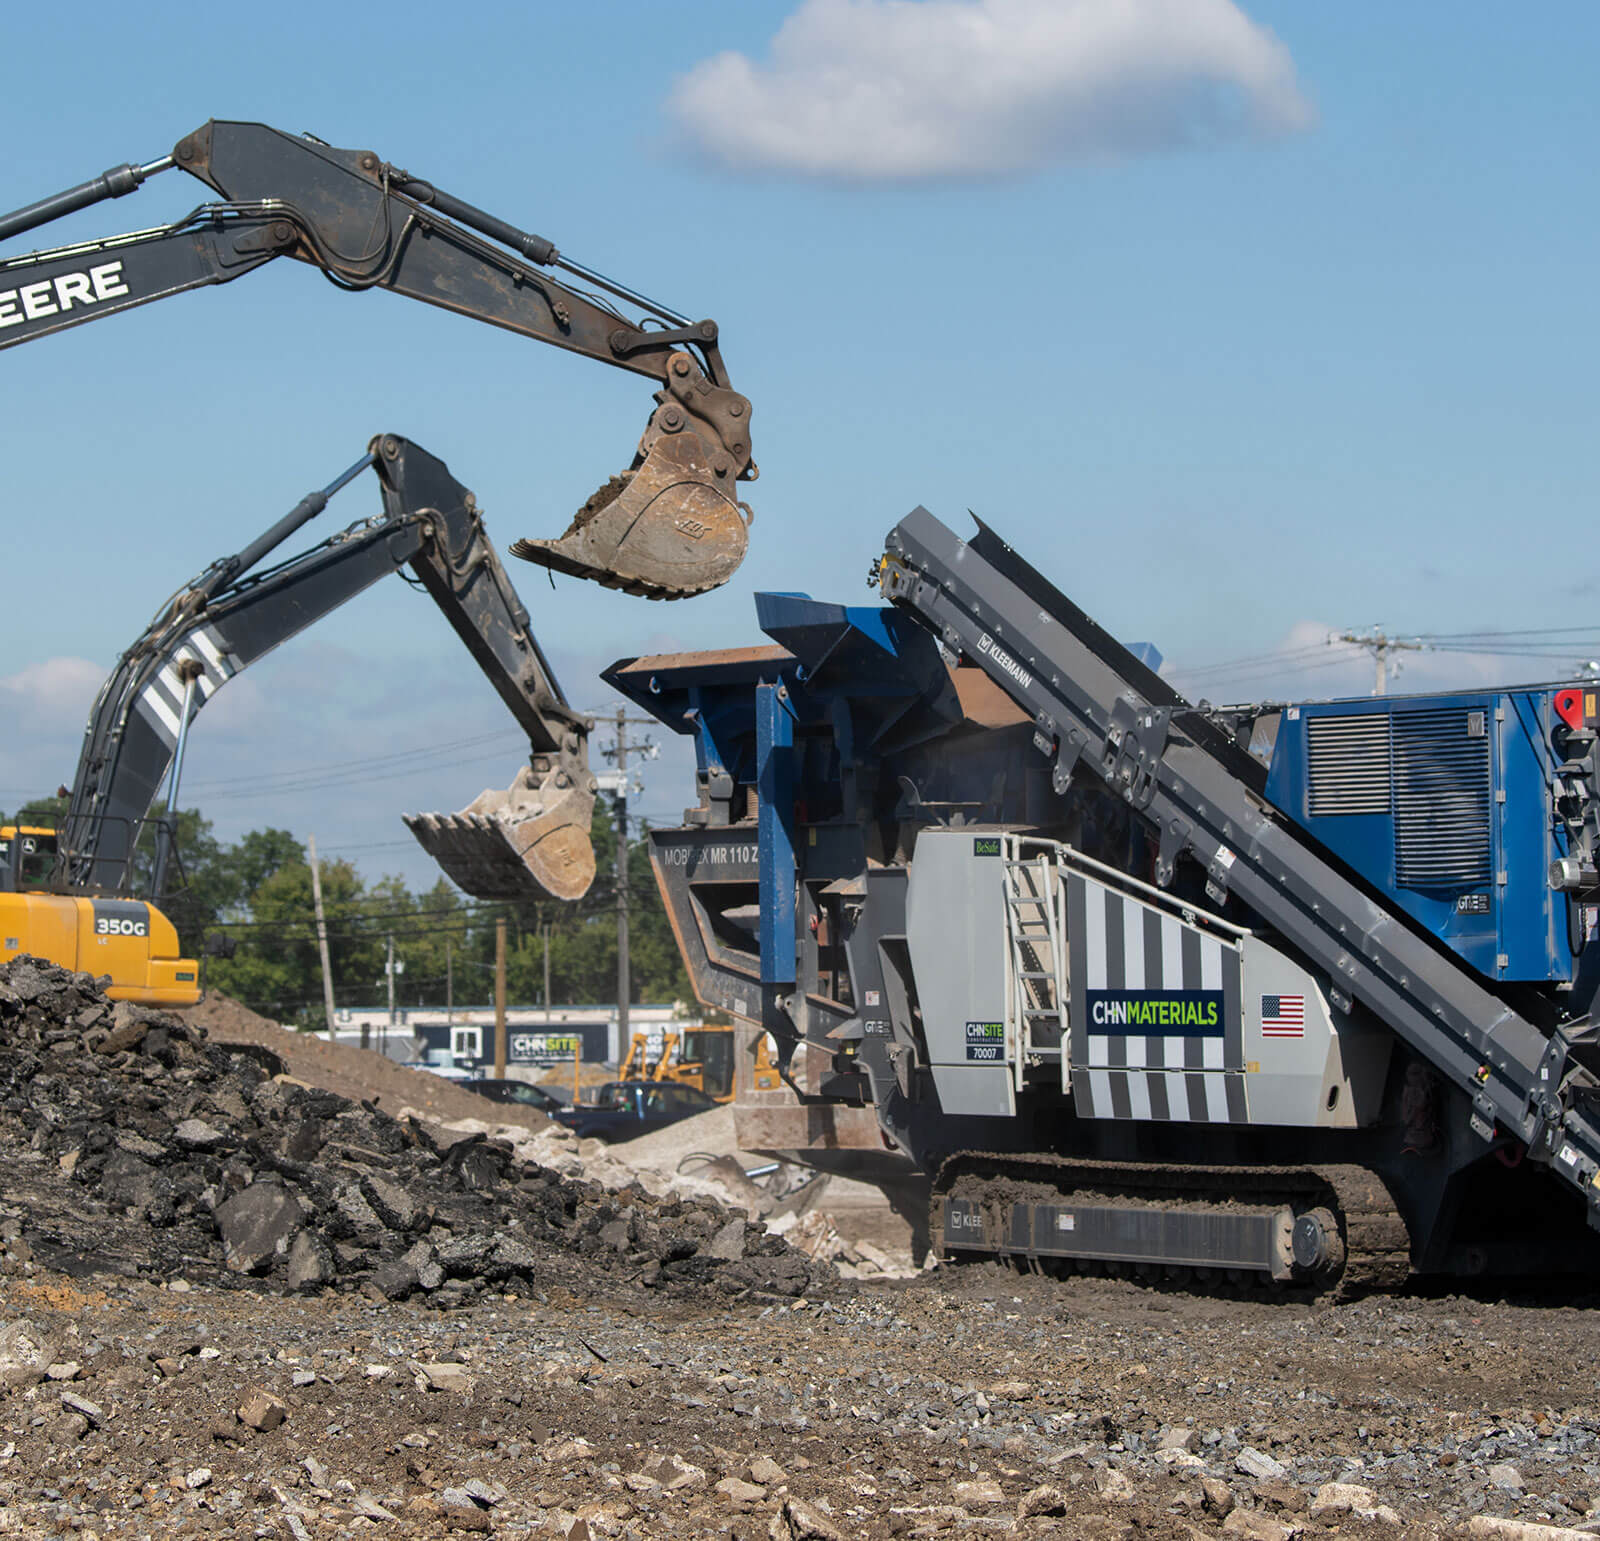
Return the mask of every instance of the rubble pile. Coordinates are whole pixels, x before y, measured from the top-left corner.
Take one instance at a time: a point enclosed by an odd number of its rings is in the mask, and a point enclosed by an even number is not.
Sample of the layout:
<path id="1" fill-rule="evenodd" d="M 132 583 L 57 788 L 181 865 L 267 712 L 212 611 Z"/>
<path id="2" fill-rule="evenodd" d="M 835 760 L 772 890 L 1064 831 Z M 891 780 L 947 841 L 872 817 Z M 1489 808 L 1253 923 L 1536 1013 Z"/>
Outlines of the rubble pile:
<path id="1" fill-rule="evenodd" d="M 902 1258 L 864 1238 L 849 1239 L 840 1233 L 833 1217 L 824 1210 L 813 1210 L 802 1215 L 786 1226 L 781 1223 L 775 1227 L 789 1243 L 815 1262 L 834 1265 L 844 1276 L 862 1279 L 909 1277 L 918 1271 L 908 1258 Z"/>
<path id="2" fill-rule="evenodd" d="M 596 1151 L 561 1149 L 543 1162 L 484 1128 L 460 1136 L 288 1078 L 264 1045 L 225 1046 L 172 1016 L 107 1002 L 90 980 L 27 960 L 0 970 L 0 1535 L 72 1534 L 85 1541 L 462 1535 L 628 1541 L 1082 1536 L 1094 1541 L 1309 1541 L 1332 1536 L 1577 1541 L 1600 1533 L 1600 1409 L 1590 1371 L 1600 1313 L 1540 1300 L 1379 1296 L 1343 1303 L 1196 1295 L 1087 1275 L 1061 1280 L 979 1264 L 892 1277 L 852 1233 L 862 1211 L 848 1204 L 774 1216 L 797 1245 L 705 1197 L 608 1188 L 551 1164 L 599 1164 Z M 656 1171 L 704 1167 L 705 1134 L 680 1132 L 686 1154 L 659 1156 Z M 838 1257 L 859 1279 L 847 1288 L 801 1249 Z"/>
<path id="3" fill-rule="evenodd" d="M 511 1144 L 478 1132 L 446 1144 L 421 1123 L 296 1081 L 268 1049 L 209 1043 L 203 1028 L 167 1014 L 105 998 L 91 977 L 23 957 L 0 969 L 0 1151 L 27 1155 L 7 1197 L 24 1212 L 0 1221 L 0 1239 L 70 1272 L 92 1269 L 165 1278 L 211 1277 L 296 1291 L 357 1290 L 392 1301 L 418 1296 L 443 1309 L 467 1304 L 487 1292 L 533 1294 L 555 1259 L 575 1257 L 640 1284 L 792 1298 L 826 1289 L 837 1278 L 779 1237 L 706 1199 L 657 1198 L 635 1185 L 614 1193 L 519 1157 Z M 43 1190 L 62 1181 L 78 1203 L 51 1204 Z"/>

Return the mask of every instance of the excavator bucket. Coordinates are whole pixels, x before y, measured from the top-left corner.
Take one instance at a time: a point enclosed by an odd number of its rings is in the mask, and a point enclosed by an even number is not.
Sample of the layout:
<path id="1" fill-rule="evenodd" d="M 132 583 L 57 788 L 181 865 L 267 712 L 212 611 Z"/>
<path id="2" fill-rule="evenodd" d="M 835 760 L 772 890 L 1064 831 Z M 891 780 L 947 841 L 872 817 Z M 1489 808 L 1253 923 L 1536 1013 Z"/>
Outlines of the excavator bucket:
<path id="1" fill-rule="evenodd" d="M 451 880 L 470 896 L 490 900 L 558 899 L 575 900 L 588 891 L 596 871 L 590 833 L 594 794 L 571 785 L 558 786 L 555 771 L 538 781 L 526 766 L 507 790 L 488 789 L 464 809 L 451 815 L 423 814 L 405 816 L 405 824 Z"/>
<path id="2" fill-rule="evenodd" d="M 713 386 L 689 354 L 675 353 L 631 468 L 608 482 L 590 498 L 560 540 L 518 540 L 509 547 L 512 554 L 551 569 L 653 599 L 683 598 L 718 587 L 738 569 L 748 548 L 749 509 L 736 498 L 736 482 L 758 475 L 750 457 L 748 400 L 725 386 Z"/>
<path id="3" fill-rule="evenodd" d="M 639 467 L 612 479 L 589 499 L 560 540 L 518 540 L 509 547 L 512 554 L 563 573 L 657 600 L 687 597 L 722 585 L 742 563 L 748 546 L 748 520 L 725 486 L 728 478 L 714 475 L 711 448 L 697 433 L 687 431 L 657 440 Z"/>

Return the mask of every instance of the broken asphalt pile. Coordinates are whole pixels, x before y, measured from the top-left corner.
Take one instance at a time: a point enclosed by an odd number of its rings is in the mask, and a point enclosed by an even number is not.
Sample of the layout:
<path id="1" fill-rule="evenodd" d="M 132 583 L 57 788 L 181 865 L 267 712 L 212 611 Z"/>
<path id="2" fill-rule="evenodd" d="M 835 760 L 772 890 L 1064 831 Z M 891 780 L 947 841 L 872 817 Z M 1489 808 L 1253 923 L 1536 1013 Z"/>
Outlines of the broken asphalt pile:
<path id="1" fill-rule="evenodd" d="M 838 1284 L 833 1275 L 774 1235 L 706 1199 L 655 1198 L 636 1185 L 615 1194 L 518 1158 L 510 1144 L 477 1133 L 444 1144 L 422 1124 L 296 1081 L 269 1050 L 209 1043 L 203 1029 L 163 1013 L 106 999 L 90 977 L 23 957 L 0 969 L 0 1150 L 27 1148 L 61 1173 L 86 1204 L 25 1203 L 0 1229 L 14 1253 L 20 1244 L 66 1272 L 94 1269 L 164 1279 L 210 1275 L 303 1292 L 330 1286 L 399 1301 L 416 1295 L 441 1308 L 460 1307 L 487 1291 L 531 1293 L 555 1256 L 574 1256 L 645 1285 L 793 1298 Z"/>

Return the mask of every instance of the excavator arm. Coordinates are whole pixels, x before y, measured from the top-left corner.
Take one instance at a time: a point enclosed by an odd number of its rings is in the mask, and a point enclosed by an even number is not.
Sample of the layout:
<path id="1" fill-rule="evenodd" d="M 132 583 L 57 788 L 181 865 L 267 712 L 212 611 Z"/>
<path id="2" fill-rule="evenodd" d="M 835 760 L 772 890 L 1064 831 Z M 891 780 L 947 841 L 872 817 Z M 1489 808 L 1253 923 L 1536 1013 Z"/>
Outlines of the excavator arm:
<path id="1" fill-rule="evenodd" d="M 417 815 L 405 822 L 462 889 L 479 898 L 580 897 L 595 873 L 589 830 L 595 784 L 586 759 L 590 722 L 570 707 L 530 627 L 529 618 L 484 530 L 474 495 L 453 479 L 444 463 L 401 437 L 374 438 L 366 455 L 323 490 L 310 495 L 242 551 L 213 563 L 169 600 L 139 639 L 125 652 L 94 703 L 59 842 L 62 875 L 69 884 L 126 894 L 136 887 L 135 852 L 148 811 L 181 754 L 189 725 L 216 689 L 250 664 L 388 574 L 408 568 L 438 606 L 530 740 L 530 760 L 507 791 L 486 791 L 459 815 Z M 381 483 L 384 511 L 271 568 L 260 564 L 370 465 Z M 159 899 L 166 853 L 161 850 L 153 887 Z"/>
<path id="2" fill-rule="evenodd" d="M 317 267 L 340 288 L 384 288 L 638 374 L 657 382 L 656 404 L 630 467 L 595 493 L 559 540 L 518 540 L 512 553 L 547 567 L 653 598 L 682 598 L 720 585 L 739 567 L 747 546 L 748 515 L 734 483 L 753 479 L 749 401 L 731 388 L 713 321 L 692 322 L 563 256 L 551 242 L 507 224 L 366 151 L 344 150 L 255 123 L 213 120 L 180 141 L 170 156 L 141 166 L 129 165 L 0 218 L 0 242 L 106 198 L 122 196 L 176 165 L 221 195 L 171 225 L 0 261 L 0 349 L 177 293 L 233 280 L 283 255 Z M 559 282 L 552 269 L 579 282 Z"/>

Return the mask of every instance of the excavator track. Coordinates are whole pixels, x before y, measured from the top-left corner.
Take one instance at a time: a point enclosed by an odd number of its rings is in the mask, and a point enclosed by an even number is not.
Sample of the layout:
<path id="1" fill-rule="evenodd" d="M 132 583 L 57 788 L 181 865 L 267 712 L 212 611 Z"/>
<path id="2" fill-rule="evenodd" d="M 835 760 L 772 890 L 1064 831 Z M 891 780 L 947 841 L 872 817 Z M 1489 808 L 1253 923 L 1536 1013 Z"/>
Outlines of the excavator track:
<path id="1" fill-rule="evenodd" d="M 1212 1166 L 1083 1160 L 1044 1154 L 1009 1156 L 962 1151 L 947 1158 L 934 1180 L 929 1231 L 941 1258 L 987 1256 L 1019 1266 L 1100 1266 L 1227 1291 L 1256 1284 L 1299 1287 L 1333 1299 L 1403 1287 L 1410 1273 L 1410 1235 L 1381 1175 L 1358 1165 Z M 1134 1256 L 1112 1248 L 1098 1255 L 1090 1244 L 1071 1254 L 1038 1244 L 1037 1215 L 1061 1217 L 1065 1205 L 1080 1219 L 1114 1213 L 1137 1230 L 1140 1223 L 1192 1219 L 1253 1228 L 1252 1234 L 1274 1234 L 1279 1245 L 1253 1262 L 1237 1258 L 1206 1262 L 1188 1254 Z M 1308 1231 L 1311 1245 L 1290 1242 L 1297 1226 Z M 960 1224 L 959 1236 L 947 1235 L 947 1218 Z"/>

